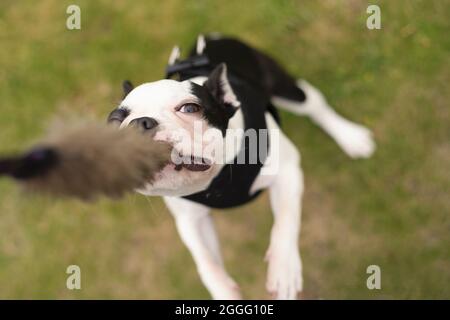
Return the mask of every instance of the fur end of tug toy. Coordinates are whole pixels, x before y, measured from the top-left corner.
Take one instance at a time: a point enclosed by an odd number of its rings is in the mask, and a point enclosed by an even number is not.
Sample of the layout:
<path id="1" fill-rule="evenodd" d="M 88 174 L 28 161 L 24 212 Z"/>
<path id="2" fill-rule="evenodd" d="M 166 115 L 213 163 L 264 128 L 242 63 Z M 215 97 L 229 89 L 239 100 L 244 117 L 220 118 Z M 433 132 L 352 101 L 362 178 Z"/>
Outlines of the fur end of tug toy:
<path id="1" fill-rule="evenodd" d="M 47 137 L 28 152 L 22 155 L 4 158 L 0 158 L 0 175 L 9 176 L 21 182 L 26 189 L 34 193 L 44 193 L 57 196 L 68 196 L 86 200 L 94 199 L 100 196 L 106 196 L 115 198 L 151 182 L 155 174 L 163 169 L 170 161 L 172 148 L 169 144 L 153 140 L 151 134 L 139 132 L 136 128 L 127 128 L 120 130 L 113 126 L 102 125 L 91 122 L 80 122 L 71 124 L 61 123 L 54 124 Z"/>

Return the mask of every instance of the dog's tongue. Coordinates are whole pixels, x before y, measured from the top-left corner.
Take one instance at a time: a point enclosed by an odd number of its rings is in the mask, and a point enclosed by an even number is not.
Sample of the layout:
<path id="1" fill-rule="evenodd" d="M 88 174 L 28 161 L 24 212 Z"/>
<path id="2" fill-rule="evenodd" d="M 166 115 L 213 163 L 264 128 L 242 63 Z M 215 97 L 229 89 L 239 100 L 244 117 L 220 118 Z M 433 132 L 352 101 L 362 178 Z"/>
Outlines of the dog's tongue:
<path id="1" fill-rule="evenodd" d="M 195 171 L 205 171 L 210 168 L 210 165 L 204 164 L 182 164 L 182 167 L 188 169 L 186 170 Z"/>
<path id="2" fill-rule="evenodd" d="M 182 163 L 175 166 L 175 170 L 179 171 L 183 168 L 184 168 L 190 171 L 205 171 L 207 170 L 212 166 L 206 162 L 209 162 L 203 158 L 192 156 L 188 157 L 185 157 L 184 161 Z"/>

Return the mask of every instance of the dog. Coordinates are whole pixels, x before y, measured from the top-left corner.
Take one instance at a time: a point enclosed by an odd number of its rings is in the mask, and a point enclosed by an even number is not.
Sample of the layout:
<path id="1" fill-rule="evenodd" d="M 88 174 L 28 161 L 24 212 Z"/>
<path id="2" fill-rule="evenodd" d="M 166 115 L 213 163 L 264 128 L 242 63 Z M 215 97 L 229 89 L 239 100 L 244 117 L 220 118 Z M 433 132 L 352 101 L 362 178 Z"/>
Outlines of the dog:
<path id="1" fill-rule="evenodd" d="M 299 115 L 307 116 L 333 138 L 346 154 L 353 158 L 369 158 L 375 150 L 375 144 L 370 130 L 343 117 L 330 107 L 322 93 L 306 81 L 297 81 L 269 56 L 239 40 L 214 35 L 206 37 L 200 35 L 186 59 L 180 59 L 180 48 L 175 46 L 169 58 L 166 79 L 134 86 L 128 80 L 123 83 L 124 97 L 121 103 L 108 117 L 108 122 L 123 127 L 134 125 L 144 131 L 152 132 L 153 139 L 169 142 L 173 147 L 173 163 L 168 164 L 155 178 L 137 191 L 143 195 L 161 196 L 174 218 L 180 237 L 191 253 L 202 282 L 214 299 L 242 299 L 239 287 L 226 271 L 220 251 L 218 239 L 210 213 L 212 208 L 226 209 L 244 204 L 256 198 L 264 189 L 268 189 L 274 217 L 266 259 L 268 266 L 266 289 L 275 299 L 296 299 L 303 289 L 302 264 L 298 245 L 301 217 L 301 204 L 304 187 L 303 174 L 300 164 L 300 154 L 296 147 L 281 131 L 277 107 Z M 263 154 L 254 161 L 237 161 L 240 156 L 250 158 L 256 153 Z M 250 135 L 245 135 L 249 131 L 265 134 Z M 201 139 L 206 134 L 215 138 Z"/>

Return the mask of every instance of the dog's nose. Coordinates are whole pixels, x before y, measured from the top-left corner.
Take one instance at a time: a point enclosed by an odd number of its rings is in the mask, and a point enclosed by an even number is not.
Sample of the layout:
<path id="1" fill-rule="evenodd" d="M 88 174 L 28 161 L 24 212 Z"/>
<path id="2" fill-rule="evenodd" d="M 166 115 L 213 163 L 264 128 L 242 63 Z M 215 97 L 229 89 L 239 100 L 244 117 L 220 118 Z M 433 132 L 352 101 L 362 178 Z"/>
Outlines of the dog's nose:
<path id="1" fill-rule="evenodd" d="M 132 120 L 129 125 L 133 125 L 136 126 L 140 129 L 145 130 L 149 130 L 155 128 L 158 124 L 157 120 L 153 119 L 155 118 L 147 117 L 140 117 L 142 118 L 137 118 Z"/>

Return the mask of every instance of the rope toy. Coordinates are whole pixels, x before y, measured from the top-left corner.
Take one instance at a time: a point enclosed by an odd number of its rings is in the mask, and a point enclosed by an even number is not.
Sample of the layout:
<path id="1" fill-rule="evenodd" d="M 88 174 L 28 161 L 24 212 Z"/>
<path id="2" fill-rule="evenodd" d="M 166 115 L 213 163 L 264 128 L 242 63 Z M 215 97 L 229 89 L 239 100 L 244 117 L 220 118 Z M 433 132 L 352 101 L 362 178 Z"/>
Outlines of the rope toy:
<path id="1" fill-rule="evenodd" d="M 0 175 L 9 176 L 21 182 L 27 190 L 38 193 L 44 193 L 56 196 L 67 196 L 74 197 L 84 200 L 91 200 L 101 196 L 116 198 L 145 184 L 151 182 L 157 172 L 170 162 L 171 146 L 166 143 L 154 141 L 151 135 L 140 132 L 135 128 L 125 128 L 120 130 L 113 126 L 104 125 L 88 122 L 61 123 L 54 124 L 45 138 L 29 151 L 21 155 L 9 157 L 0 157 Z"/>

